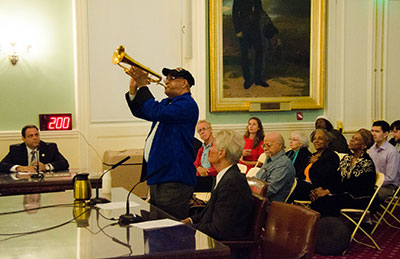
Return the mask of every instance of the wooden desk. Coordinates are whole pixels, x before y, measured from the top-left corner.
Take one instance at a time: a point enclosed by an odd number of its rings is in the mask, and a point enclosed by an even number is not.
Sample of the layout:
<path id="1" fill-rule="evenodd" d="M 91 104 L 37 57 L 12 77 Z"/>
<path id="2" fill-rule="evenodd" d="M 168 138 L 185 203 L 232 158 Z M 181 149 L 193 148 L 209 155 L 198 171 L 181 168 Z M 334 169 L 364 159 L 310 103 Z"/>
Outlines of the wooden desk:
<path id="1" fill-rule="evenodd" d="M 85 208 L 72 206 L 73 198 L 72 190 L 64 192 L 23 195 L 0 197 L 0 213 L 19 210 L 25 208 L 32 207 L 32 203 L 39 203 L 42 207 L 47 205 L 69 203 L 71 206 L 62 206 L 51 208 L 47 208 L 14 214 L 0 215 L 0 234 L 33 231 L 54 226 L 73 219 L 73 215 L 82 215 L 72 222 L 51 230 L 17 237 L 9 239 L 5 235 L 0 235 L 0 255 L 9 258 L 112 258 L 116 257 L 125 258 L 227 258 L 229 254 L 229 248 L 187 225 L 181 225 L 173 227 L 148 230 L 144 230 L 135 226 L 125 227 L 110 224 L 117 222 L 105 218 L 116 218 L 125 213 L 125 209 L 104 210 L 100 209 L 88 209 L 85 214 Z M 168 218 L 167 214 L 144 201 L 136 196 L 131 196 L 131 202 L 139 203 L 140 207 L 132 207 L 131 212 L 139 215 L 146 220 Z M 127 191 L 121 188 L 113 188 L 110 198 L 113 202 L 126 200 Z M 29 200 L 33 201 L 29 206 Z"/>
<path id="2" fill-rule="evenodd" d="M 75 169 L 71 170 L 47 174 L 46 173 L 44 179 L 16 179 L 9 174 L 0 173 L 0 196 L 35 193 L 54 192 L 69 190 L 73 189 L 73 185 L 72 178 L 80 171 Z M 102 186 L 102 182 L 97 178 L 91 178 L 90 180 L 93 188 L 100 187 Z"/>

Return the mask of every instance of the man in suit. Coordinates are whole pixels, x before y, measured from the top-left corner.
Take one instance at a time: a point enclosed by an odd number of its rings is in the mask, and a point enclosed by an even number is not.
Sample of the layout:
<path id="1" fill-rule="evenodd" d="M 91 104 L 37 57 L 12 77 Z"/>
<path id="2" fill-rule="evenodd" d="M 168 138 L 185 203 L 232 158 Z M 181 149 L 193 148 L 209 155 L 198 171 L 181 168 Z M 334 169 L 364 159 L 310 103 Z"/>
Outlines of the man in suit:
<path id="1" fill-rule="evenodd" d="M 166 83 L 165 94 L 169 97 L 157 102 L 148 88 L 148 74 L 136 67 L 131 67 L 128 73 L 131 77 L 129 92 L 125 95 L 129 108 L 134 116 L 152 122 L 151 129 L 146 139 L 144 150 L 144 161 L 142 169 L 142 180 L 147 176 L 147 183 L 150 188 L 150 203 L 179 219 L 185 219 L 189 214 L 189 203 L 196 185 L 196 170 L 193 163 L 194 159 L 193 144 L 195 127 L 198 119 L 198 107 L 191 95 L 190 89 L 196 83 L 190 72 L 182 68 L 172 69 L 163 68 L 162 73 L 166 76 L 165 85 Z"/>
<path id="2" fill-rule="evenodd" d="M 188 224 L 193 224 L 195 228 L 205 233 L 218 240 L 228 240 L 244 238 L 249 234 L 249 227 L 252 220 L 253 198 L 248 184 L 245 175 L 241 173 L 237 165 L 242 153 L 244 146 L 244 138 L 232 130 L 220 130 L 217 134 L 209 152 L 209 160 L 214 166 L 218 173 L 216 177 L 216 182 L 209 201 L 201 213 L 181 221 Z"/>
<path id="3" fill-rule="evenodd" d="M 7 173 L 16 172 L 18 178 L 18 173 L 21 172 L 35 173 L 38 166 L 40 171 L 54 171 L 65 170 L 69 168 L 68 162 L 59 151 L 57 145 L 54 143 L 48 143 L 40 140 L 40 136 L 38 128 L 34 125 L 27 125 L 21 130 L 23 143 L 10 146 L 10 151 L 0 163 L 0 172 Z"/>

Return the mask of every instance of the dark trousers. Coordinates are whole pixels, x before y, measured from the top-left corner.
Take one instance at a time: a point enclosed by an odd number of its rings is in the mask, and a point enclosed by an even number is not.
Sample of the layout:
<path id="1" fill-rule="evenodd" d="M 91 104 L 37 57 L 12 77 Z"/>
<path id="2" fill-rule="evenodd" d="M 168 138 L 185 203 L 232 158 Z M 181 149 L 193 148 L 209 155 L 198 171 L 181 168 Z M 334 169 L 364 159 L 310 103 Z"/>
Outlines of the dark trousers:
<path id="1" fill-rule="evenodd" d="M 299 179 L 297 179 L 297 184 L 295 189 L 290 197 L 288 201 L 288 203 L 292 203 L 295 200 L 300 200 L 304 201 L 306 200 L 310 200 L 310 191 L 315 188 L 312 184 L 303 180 Z"/>
<path id="2" fill-rule="evenodd" d="M 174 182 L 169 182 L 167 183 L 163 183 L 152 185 L 150 185 L 150 203 L 160 209 L 166 212 L 172 216 L 178 219 L 184 219 L 189 216 L 189 204 L 190 200 L 193 195 L 194 187 L 182 183 Z"/>
<path id="3" fill-rule="evenodd" d="M 329 195 L 319 198 L 311 204 L 311 208 L 321 213 L 321 217 L 325 217 L 329 216 L 336 217 L 340 216 L 340 209 L 344 208 L 365 209 L 369 202 L 371 198 L 370 197 L 354 198 L 350 195 L 346 193 L 339 194 Z"/>
<path id="4" fill-rule="evenodd" d="M 264 55 L 262 39 L 262 34 L 258 31 L 244 33 L 244 37 L 239 39 L 240 44 L 241 58 L 241 65 L 243 76 L 245 80 L 252 80 L 250 69 L 251 65 L 249 61 L 249 52 L 250 48 L 254 48 L 255 53 L 254 54 L 254 77 L 255 81 L 263 81 L 262 70 L 263 61 Z"/>

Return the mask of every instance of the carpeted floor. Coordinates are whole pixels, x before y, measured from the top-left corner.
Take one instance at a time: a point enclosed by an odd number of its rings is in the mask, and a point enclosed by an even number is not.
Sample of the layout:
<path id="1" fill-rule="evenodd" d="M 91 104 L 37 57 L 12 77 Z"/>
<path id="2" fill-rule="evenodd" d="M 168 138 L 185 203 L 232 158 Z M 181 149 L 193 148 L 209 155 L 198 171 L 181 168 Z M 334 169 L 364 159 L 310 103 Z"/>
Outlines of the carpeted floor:
<path id="1" fill-rule="evenodd" d="M 322 256 L 317 254 L 313 257 L 314 259 L 331 258 L 342 258 L 346 259 L 363 258 L 372 258 L 376 259 L 385 258 L 400 258 L 400 229 L 391 228 L 386 223 L 382 222 L 373 235 L 373 237 L 382 250 L 378 251 L 377 249 L 370 248 L 363 245 L 357 243 L 353 241 L 350 245 L 345 255 L 343 256 Z M 370 240 L 361 234 L 357 234 L 358 240 L 368 243 L 370 243 Z M 396 226 L 400 226 L 400 224 L 396 224 L 394 220 L 392 220 L 390 216 L 386 216 L 389 222 Z"/>

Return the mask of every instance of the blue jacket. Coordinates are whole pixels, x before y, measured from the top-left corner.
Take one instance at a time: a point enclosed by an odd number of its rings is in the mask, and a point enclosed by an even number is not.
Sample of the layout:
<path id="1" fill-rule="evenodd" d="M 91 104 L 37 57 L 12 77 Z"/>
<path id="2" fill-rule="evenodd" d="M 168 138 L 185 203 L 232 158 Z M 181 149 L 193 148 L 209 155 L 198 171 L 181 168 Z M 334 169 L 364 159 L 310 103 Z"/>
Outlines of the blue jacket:
<path id="1" fill-rule="evenodd" d="M 165 98 L 160 102 L 156 101 L 147 87 L 141 87 L 132 101 L 130 100 L 129 93 L 126 93 L 126 99 L 132 114 L 136 117 L 153 122 L 149 135 L 158 121 L 159 124 L 153 140 L 147 164 L 146 172 L 149 177 L 146 184 L 150 185 L 168 182 L 178 182 L 193 186 L 196 186 L 196 170 L 193 163 L 194 159 L 193 147 L 194 133 L 199 113 L 197 105 L 189 92 L 173 98 Z"/>

